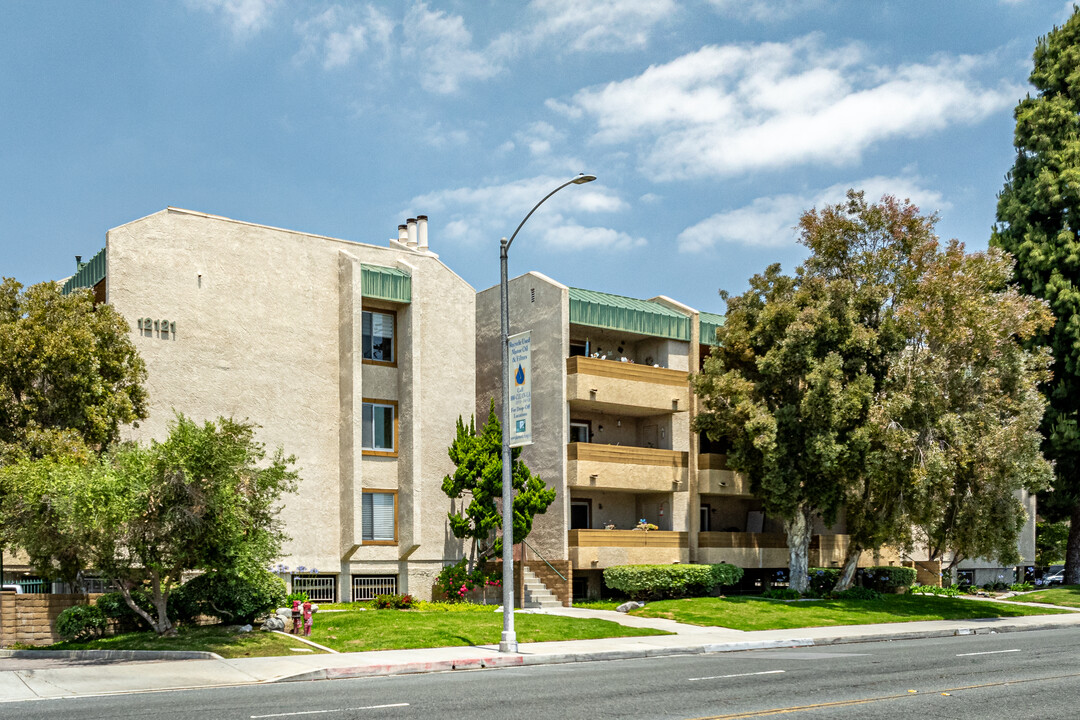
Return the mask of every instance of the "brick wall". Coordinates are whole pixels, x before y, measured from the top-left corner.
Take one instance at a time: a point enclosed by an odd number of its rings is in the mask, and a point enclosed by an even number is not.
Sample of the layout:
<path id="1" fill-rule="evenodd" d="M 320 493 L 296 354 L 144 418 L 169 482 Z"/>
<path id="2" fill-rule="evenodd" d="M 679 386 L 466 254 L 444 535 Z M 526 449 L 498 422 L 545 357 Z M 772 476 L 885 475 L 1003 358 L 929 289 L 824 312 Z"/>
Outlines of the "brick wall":
<path id="1" fill-rule="evenodd" d="M 0 593 L 0 646 L 6 647 L 16 643 L 40 646 L 54 644 L 62 639 L 55 633 L 55 620 L 60 613 L 69 607 L 87 602 L 87 596 L 79 594 L 26 594 Z"/>

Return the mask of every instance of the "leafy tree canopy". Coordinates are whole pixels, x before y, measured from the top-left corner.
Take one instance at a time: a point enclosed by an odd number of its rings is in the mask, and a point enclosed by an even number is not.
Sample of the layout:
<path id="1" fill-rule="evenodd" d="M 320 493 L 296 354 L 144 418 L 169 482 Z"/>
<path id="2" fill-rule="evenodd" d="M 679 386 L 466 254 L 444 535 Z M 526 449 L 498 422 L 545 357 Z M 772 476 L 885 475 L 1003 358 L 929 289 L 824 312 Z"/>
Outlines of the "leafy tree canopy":
<path id="1" fill-rule="evenodd" d="M 79 290 L 64 296 L 56 283 L 46 282 L 26 288 L 8 277 L 0 283 L 0 465 L 19 458 L 99 452 L 118 438 L 120 426 L 146 417 L 145 367 L 130 339 L 128 323 L 108 304 L 95 305 L 90 290 Z"/>
<path id="2" fill-rule="evenodd" d="M 160 633 L 170 632 L 174 626 L 167 613 L 168 596 L 185 572 L 242 570 L 262 566 L 278 555 L 285 537 L 278 516 L 280 495 L 295 490 L 298 474 L 289 467 L 295 461 L 278 450 L 267 460 L 264 446 L 254 439 L 255 425 L 224 418 L 200 424 L 178 414 L 166 439 L 146 446 L 126 445 L 86 461 L 70 458 L 24 459 L 0 470 L 0 479 L 8 488 L 0 513 L 13 545 L 25 551 L 41 574 L 72 581 L 80 570 L 92 569 L 109 579 L 124 596 L 129 607 Z M 156 618 L 133 602 L 131 590 L 149 580 Z"/>

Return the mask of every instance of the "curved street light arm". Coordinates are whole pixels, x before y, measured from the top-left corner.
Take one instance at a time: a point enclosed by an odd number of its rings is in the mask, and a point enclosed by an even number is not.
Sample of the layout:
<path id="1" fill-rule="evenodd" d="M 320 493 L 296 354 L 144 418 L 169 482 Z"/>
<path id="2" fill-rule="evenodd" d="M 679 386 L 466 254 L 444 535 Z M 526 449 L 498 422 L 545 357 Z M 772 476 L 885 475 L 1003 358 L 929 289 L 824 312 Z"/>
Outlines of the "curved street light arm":
<path id="1" fill-rule="evenodd" d="M 593 175 L 586 175 L 583 173 L 560 185 L 550 192 L 534 206 L 519 224 L 511 236 L 509 240 L 502 244 L 502 253 L 506 254 L 518 233 L 534 212 L 548 199 L 557 192 L 571 184 L 583 184 L 596 179 Z"/>

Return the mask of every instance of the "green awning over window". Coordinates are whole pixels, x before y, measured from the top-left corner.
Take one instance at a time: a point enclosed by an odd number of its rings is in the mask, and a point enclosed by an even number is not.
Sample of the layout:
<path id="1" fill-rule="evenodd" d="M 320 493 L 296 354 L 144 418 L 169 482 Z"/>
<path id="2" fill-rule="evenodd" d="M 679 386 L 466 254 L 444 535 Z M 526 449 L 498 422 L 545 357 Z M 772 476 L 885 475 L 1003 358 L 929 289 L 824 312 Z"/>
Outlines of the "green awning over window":
<path id="1" fill-rule="evenodd" d="M 577 288 L 569 288 L 570 316 L 571 323 L 686 341 L 690 341 L 690 321 L 688 317 L 659 303 Z"/>
<path id="2" fill-rule="evenodd" d="M 718 345 L 716 334 L 717 329 L 723 325 L 725 320 L 724 316 L 712 313 L 700 312 L 699 317 L 699 327 L 700 343 L 711 345 Z"/>
<path id="3" fill-rule="evenodd" d="M 62 289 L 63 294 L 67 294 L 76 289 L 85 288 L 92 288 L 106 277 L 106 249 L 102 248 L 89 262 L 83 263 L 77 273 L 66 281 Z"/>
<path id="4" fill-rule="evenodd" d="M 399 269 L 376 265 L 362 264 L 361 269 L 361 292 L 363 297 L 385 300 L 398 303 L 411 303 L 411 276 Z"/>

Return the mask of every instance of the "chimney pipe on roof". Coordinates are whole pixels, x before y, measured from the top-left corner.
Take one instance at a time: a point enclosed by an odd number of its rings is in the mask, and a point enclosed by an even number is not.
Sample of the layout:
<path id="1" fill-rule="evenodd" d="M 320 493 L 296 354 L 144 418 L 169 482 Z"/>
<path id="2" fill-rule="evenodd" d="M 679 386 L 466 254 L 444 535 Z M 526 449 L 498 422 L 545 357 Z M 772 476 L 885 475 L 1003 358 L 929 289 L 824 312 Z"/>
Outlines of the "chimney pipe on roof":
<path id="1" fill-rule="evenodd" d="M 82 265 L 82 257 L 81 255 L 77 255 L 75 256 L 76 264 L 76 268 L 77 270 L 81 269 Z"/>
<path id="2" fill-rule="evenodd" d="M 417 215 L 418 237 L 418 249 L 422 251 L 428 251 L 428 219 L 426 215 Z"/>
<path id="3" fill-rule="evenodd" d="M 408 240 L 407 226 L 404 224 L 398 224 L 398 237 L 397 239 L 399 243 L 406 244 Z"/>
<path id="4" fill-rule="evenodd" d="M 410 248 L 417 248 L 417 222 L 416 218 L 409 218 L 407 221 L 407 237 L 408 235 L 407 243 Z"/>

